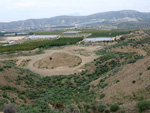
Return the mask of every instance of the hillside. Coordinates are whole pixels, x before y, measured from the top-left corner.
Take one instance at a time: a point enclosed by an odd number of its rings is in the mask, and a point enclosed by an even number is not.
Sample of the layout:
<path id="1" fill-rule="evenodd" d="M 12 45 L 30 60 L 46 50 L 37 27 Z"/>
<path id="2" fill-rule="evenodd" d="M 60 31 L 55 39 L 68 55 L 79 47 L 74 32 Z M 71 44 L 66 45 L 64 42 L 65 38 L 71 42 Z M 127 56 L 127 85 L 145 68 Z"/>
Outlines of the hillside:
<path id="1" fill-rule="evenodd" d="M 150 71 L 150 36 L 144 32 L 138 31 L 137 32 L 126 34 L 119 40 L 114 41 L 94 42 L 86 42 L 82 41 L 73 47 L 82 47 L 80 50 L 75 48 L 70 51 L 73 54 L 79 54 L 83 56 L 88 58 L 92 54 L 96 54 L 97 58 L 81 66 L 79 71 L 74 72 L 67 75 L 49 76 L 42 76 L 31 71 L 23 66 L 16 65 L 15 57 L 8 59 L 3 58 L 0 62 L 0 110 L 2 110 L 6 104 L 11 103 L 15 105 L 17 113 L 114 113 L 136 113 L 140 112 L 145 113 L 149 113 L 150 107 L 150 100 L 149 96 L 150 86 L 150 79 L 149 75 Z M 96 47 L 94 46 L 101 45 L 102 48 L 98 49 L 94 49 L 90 50 L 91 46 Z M 47 63 L 47 60 L 53 60 L 53 56 L 43 60 L 41 57 L 43 64 L 43 62 Z M 85 51 L 84 48 L 89 48 L 86 55 L 81 53 Z M 62 48 L 53 48 L 53 49 L 62 51 Z M 55 58 L 52 62 L 56 62 Z M 50 51 L 46 50 L 50 53 Z M 63 68 L 61 64 L 61 68 Z M 67 58 L 68 56 L 64 57 Z"/>
<path id="2" fill-rule="evenodd" d="M 18 21 L 6 23 L 0 23 L 0 30 L 4 31 L 4 30 L 8 31 L 12 31 L 27 30 L 27 31 L 34 30 L 49 30 L 49 28 L 53 28 L 58 29 L 56 28 L 64 29 L 68 27 L 69 28 L 71 28 L 75 26 L 75 24 L 78 24 L 78 27 L 81 28 L 85 28 L 104 29 L 149 29 L 150 27 L 149 21 L 150 17 L 150 13 L 146 13 L 130 10 L 124 10 L 122 11 L 115 11 L 100 13 L 90 15 L 86 16 L 59 16 L 50 18 L 38 19 L 33 19 Z M 137 26 L 128 27 L 128 23 L 129 22 L 130 22 L 134 24 L 135 21 L 137 24 L 141 24 L 137 27 Z M 120 24 L 124 26 L 120 28 Z M 145 23 L 143 26 L 143 22 Z M 126 22 L 127 22 L 127 23 L 123 23 Z M 123 25 L 124 24 L 126 25 Z"/>

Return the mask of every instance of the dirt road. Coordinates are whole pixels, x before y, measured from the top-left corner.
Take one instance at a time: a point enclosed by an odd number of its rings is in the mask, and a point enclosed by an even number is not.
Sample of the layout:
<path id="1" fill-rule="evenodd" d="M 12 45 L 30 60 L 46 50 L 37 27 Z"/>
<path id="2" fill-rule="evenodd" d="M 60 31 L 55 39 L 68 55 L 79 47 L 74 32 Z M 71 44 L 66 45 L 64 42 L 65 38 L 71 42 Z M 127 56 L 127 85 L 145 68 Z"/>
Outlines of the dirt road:
<path id="1" fill-rule="evenodd" d="M 29 69 L 34 72 L 39 74 L 43 76 L 47 76 L 60 75 L 66 75 L 76 73 L 82 70 L 79 68 L 89 62 L 93 61 L 95 59 L 99 57 L 95 55 L 94 51 L 96 50 L 96 46 L 89 46 L 85 47 L 81 46 L 73 45 L 70 46 L 65 46 L 64 48 L 56 49 L 49 49 L 44 51 L 45 53 L 43 54 L 31 56 L 23 56 L 12 58 L 8 58 L 4 59 L 6 58 L 0 59 L 1 60 L 16 60 L 14 59 L 21 60 L 25 60 L 30 59 L 29 63 L 23 68 Z M 75 67 L 69 68 L 68 66 L 64 67 L 59 67 L 52 69 L 45 69 L 45 68 L 43 69 L 34 67 L 33 65 L 35 62 L 40 60 L 46 57 L 48 57 L 52 55 L 57 52 L 66 53 L 67 53 L 71 55 L 74 55 L 80 57 L 82 59 L 82 63 L 79 65 Z M 89 55 L 84 55 L 80 53 L 85 52 Z M 85 50 L 83 51 L 80 50 Z M 80 52 L 77 51 L 82 51 Z"/>

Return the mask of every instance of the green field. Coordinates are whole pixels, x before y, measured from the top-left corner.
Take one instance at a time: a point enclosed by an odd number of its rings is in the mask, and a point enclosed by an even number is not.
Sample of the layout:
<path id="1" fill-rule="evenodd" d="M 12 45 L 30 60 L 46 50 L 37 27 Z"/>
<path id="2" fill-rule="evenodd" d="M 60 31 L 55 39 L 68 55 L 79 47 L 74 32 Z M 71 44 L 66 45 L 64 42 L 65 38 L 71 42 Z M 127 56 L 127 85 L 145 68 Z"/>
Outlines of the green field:
<path id="1" fill-rule="evenodd" d="M 95 30 L 90 29 L 86 30 L 82 30 L 82 33 L 91 33 L 93 34 L 88 37 L 94 37 L 92 38 L 97 37 L 114 37 L 118 35 L 128 34 L 132 32 L 131 30 L 117 30 L 119 31 L 113 30 Z"/>
<path id="2" fill-rule="evenodd" d="M 0 46 L 0 52 L 6 52 L 24 50 L 32 50 L 36 48 L 46 48 L 54 46 L 61 46 L 69 44 L 74 44 L 84 39 L 81 37 L 78 38 L 63 38 L 51 40 L 37 40 L 29 42 L 18 44 L 16 44 L 8 46 Z"/>
<path id="3" fill-rule="evenodd" d="M 81 29 L 77 30 L 82 32 L 80 33 L 92 33 L 91 37 L 90 35 L 89 38 L 94 37 L 92 38 L 97 37 L 114 37 L 118 35 L 122 35 L 132 33 L 130 32 L 134 32 L 137 30 L 102 30 L 88 29 L 79 30 Z M 66 31 L 46 31 L 48 32 L 34 32 L 35 35 L 61 35 L 64 34 L 62 33 Z M 143 31 L 150 34 L 150 30 L 145 30 Z"/>

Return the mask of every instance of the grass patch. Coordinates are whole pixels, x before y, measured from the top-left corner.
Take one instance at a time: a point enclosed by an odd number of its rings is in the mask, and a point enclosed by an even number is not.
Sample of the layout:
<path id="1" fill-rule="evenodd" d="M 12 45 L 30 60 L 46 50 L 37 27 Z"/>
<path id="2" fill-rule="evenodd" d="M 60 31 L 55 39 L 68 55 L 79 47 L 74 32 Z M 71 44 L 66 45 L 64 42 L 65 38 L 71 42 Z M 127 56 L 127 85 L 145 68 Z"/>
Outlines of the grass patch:
<path id="1" fill-rule="evenodd" d="M 139 100 L 138 105 L 139 112 L 142 112 L 150 109 L 150 101 L 142 100 L 144 101 L 140 101 Z"/>
<path id="2" fill-rule="evenodd" d="M 114 112 L 118 110 L 119 108 L 118 104 L 113 104 L 110 108 L 111 111 Z"/>

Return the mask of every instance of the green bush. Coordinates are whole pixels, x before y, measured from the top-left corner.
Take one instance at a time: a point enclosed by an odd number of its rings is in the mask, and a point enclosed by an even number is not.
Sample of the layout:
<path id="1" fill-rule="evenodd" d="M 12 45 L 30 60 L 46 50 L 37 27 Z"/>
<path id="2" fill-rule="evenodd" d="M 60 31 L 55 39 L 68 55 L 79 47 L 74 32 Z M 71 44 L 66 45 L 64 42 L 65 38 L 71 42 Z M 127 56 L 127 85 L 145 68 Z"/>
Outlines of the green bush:
<path id="1" fill-rule="evenodd" d="M 18 97 L 23 100 L 25 99 L 24 96 L 23 96 L 19 94 Z"/>
<path id="2" fill-rule="evenodd" d="M 6 92 L 4 92 L 2 96 L 4 97 L 2 98 L 9 98 Z"/>
<path id="3" fill-rule="evenodd" d="M 0 99 L 0 110 L 4 109 L 6 103 L 7 104 L 8 104 L 8 100 L 6 99 Z"/>
<path id="4" fill-rule="evenodd" d="M 4 68 L 0 66 L 0 71 L 3 71 L 4 69 Z"/>
<path id="5" fill-rule="evenodd" d="M 98 106 L 98 111 L 101 112 L 103 112 L 104 111 L 106 107 L 105 104 L 104 104 L 101 102 L 99 102 L 97 108 Z"/>
<path id="6" fill-rule="evenodd" d="M 105 83 L 100 83 L 97 85 L 101 88 L 104 88 L 109 84 Z"/>
<path id="7" fill-rule="evenodd" d="M 125 113 L 125 109 L 123 107 L 120 111 L 120 113 Z"/>
<path id="8" fill-rule="evenodd" d="M 110 111 L 109 110 L 105 110 L 105 113 L 110 113 Z"/>
<path id="9" fill-rule="evenodd" d="M 135 81 L 134 79 L 132 82 L 133 84 L 137 82 Z"/>
<path id="10" fill-rule="evenodd" d="M 41 48 L 39 48 L 36 52 L 35 50 L 35 54 L 40 54 L 44 53 L 43 49 Z"/>
<path id="11" fill-rule="evenodd" d="M 120 81 L 120 80 L 116 80 L 115 83 L 121 82 Z"/>
<path id="12" fill-rule="evenodd" d="M 122 36 L 120 39 L 121 40 L 125 40 L 125 37 Z"/>
<path id="13" fill-rule="evenodd" d="M 111 111 L 114 112 L 118 110 L 119 108 L 118 104 L 113 104 L 110 108 Z"/>
<path id="14" fill-rule="evenodd" d="M 105 97 L 105 94 L 103 92 L 100 96 L 100 100 L 101 99 Z"/>
<path id="15" fill-rule="evenodd" d="M 10 102 L 13 103 L 17 103 L 15 102 L 16 98 L 10 98 Z"/>
<path id="16" fill-rule="evenodd" d="M 150 67 L 147 67 L 147 70 L 150 70 Z"/>
<path id="17" fill-rule="evenodd" d="M 5 99 L 0 99 L 0 106 L 4 105 L 6 103 L 7 105 L 8 101 Z"/>
<path id="18" fill-rule="evenodd" d="M 142 100 L 144 101 L 139 101 L 138 104 L 138 108 L 140 112 L 142 112 L 146 110 L 149 110 L 150 108 L 150 101 Z"/>

